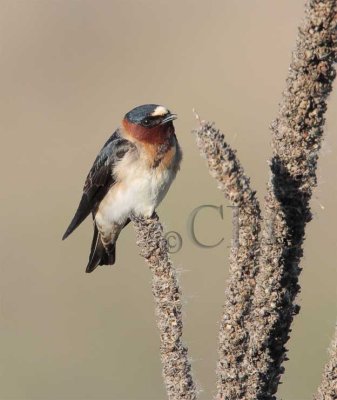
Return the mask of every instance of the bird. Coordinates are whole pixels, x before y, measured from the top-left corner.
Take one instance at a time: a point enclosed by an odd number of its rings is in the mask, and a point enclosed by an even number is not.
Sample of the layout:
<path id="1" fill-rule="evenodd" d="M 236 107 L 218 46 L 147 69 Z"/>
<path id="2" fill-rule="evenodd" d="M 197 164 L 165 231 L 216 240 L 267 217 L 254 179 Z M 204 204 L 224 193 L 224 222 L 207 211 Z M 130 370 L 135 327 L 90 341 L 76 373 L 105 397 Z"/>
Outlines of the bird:
<path id="1" fill-rule="evenodd" d="M 154 104 L 145 104 L 134 108 L 125 115 L 120 124 L 104 145 L 95 160 L 86 178 L 81 199 L 75 214 L 62 238 L 64 240 L 92 213 L 94 232 L 86 272 L 90 273 L 101 265 L 114 265 L 116 260 L 116 242 L 122 229 L 130 222 L 130 216 L 150 217 L 164 198 L 177 174 L 182 160 L 182 151 L 177 139 L 173 122 L 178 117 L 162 105 Z"/>

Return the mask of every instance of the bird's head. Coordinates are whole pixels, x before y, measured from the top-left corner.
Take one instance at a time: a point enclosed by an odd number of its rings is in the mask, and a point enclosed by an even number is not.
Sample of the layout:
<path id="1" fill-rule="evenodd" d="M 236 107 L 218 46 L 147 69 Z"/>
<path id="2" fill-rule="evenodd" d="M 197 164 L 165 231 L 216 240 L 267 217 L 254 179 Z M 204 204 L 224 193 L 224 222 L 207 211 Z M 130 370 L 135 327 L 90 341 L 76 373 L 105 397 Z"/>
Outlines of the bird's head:
<path id="1" fill-rule="evenodd" d="M 177 118 L 176 114 L 173 114 L 163 106 L 154 104 L 148 104 L 146 105 L 138 106 L 127 113 L 122 121 L 122 125 L 127 136 L 128 136 L 135 140 L 151 144 L 160 144 L 164 142 L 174 133 L 174 129 L 172 121 Z"/>

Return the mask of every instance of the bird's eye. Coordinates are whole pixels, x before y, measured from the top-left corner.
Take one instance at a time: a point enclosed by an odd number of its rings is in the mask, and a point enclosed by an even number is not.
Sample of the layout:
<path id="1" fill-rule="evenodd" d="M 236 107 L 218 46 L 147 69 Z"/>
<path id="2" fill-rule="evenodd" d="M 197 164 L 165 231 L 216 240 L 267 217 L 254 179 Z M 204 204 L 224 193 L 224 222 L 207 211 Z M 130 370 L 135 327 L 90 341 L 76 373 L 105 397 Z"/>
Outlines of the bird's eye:
<path id="1" fill-rule="evenodd" d="M 143 125 L 145 126 L 149 126 L 151 124 L 151 120 L 149 118 L 145 118 L 142 122 Z"/>

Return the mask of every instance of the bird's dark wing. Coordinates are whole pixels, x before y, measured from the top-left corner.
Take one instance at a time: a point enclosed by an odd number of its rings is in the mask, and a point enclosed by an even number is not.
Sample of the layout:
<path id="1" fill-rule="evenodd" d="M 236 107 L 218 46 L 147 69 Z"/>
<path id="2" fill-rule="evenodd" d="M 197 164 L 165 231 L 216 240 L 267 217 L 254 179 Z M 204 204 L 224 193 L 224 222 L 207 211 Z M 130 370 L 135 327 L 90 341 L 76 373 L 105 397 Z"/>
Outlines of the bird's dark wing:
<path id="1" fill-rule="evenodd" d="M 93 210 L 95 210 L 110 188 L 115 182 L 113 174 L 113 167 L 134 145 L 129 141 L 121 137 L 117 129 L 105 144 L 96 159 L 86 179 L 81 200 L 77 210 L 73 218 L 62 239 L 64 239 L 70 235 Z"/>

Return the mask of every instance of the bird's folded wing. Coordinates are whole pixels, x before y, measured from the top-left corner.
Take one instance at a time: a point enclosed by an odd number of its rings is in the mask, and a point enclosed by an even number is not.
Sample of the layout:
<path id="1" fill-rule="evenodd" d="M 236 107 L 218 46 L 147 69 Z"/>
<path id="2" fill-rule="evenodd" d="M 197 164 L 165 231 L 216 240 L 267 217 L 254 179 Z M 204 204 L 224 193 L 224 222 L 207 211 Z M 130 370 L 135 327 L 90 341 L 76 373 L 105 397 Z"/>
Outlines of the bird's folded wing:
<path id="1" fill-rule="evenodd" d="M 113 168 L 116 163 L 125 156 L 128 151 L 135 146 L 129 141 L 121 137 L 117 129 L 105 144 L 96 159 L 86 179 L 81 200 L 75 215 L 72 220 L 63 237 L 63 240 L 71 234 L 91 212 L 95 210 L 108 191 L 115 182 L 113 174 Z"/>

